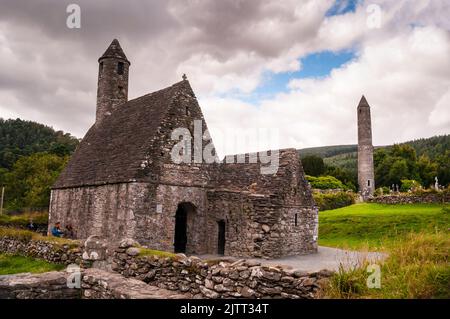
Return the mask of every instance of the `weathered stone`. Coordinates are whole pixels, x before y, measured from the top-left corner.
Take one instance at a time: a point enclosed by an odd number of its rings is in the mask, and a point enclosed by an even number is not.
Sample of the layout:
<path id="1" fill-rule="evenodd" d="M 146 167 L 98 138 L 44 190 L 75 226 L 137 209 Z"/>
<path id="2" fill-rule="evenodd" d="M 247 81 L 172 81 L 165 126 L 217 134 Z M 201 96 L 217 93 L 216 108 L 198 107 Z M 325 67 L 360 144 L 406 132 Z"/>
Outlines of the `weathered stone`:
<path id="1" fill-rule="evenodd" d="M 269 280 L 275 281 L 279 281 L 281 278 L 281 273 L 269 271 L 263 271 L 263 277 Z"/>
<path id="2" fill-rule="evenodd" d="M 205 287 L 209 289 L 213 289 L 214 287 L 214 282 L 212 280 L 206 279 L 205 280 Z"/>
<path id="3" fill-rule="evenodd" d="M 224 278 L 223 282 L 222 282 L 224 286 L 225 286 L 229 287 L 234 285 L 235 283 L 236 282 L 229 278 Z"/>
<path id="4" fill-rule="evenodd" d="M 241 293 L 242 297 L 247 298 L 251 298 L 251 297 L 255 296 L 255 291 L 252 289 L 246 286 L 245 286 L 240 290 L 240 295 Z"/>
<path id="5" fill-rule="evenodd" d="M 233 289 L 222 284 L 217 284 L 219 285 L 215 285 L 214 288 L 215 291 L 220 292 L 232 291 Z"/>
<path id="6" fill-rule="evenodd" d="M 203 295 L 207 298 L 214 299 L 218 298 L 220 296 L 219 293 L 218 293 L 203 286 L 200 286 L 200 290 Z"/>
<path id="7" fill-rule="evenodd" d="M 135 247 L 131 247 L 126 250 L 126 254 L 130 256 L 135 256 L 139 255 L 139 254 L 141 250 L 139 248 Z"/>
<path id="8" fill-rule="evenodd" d="M 213 275 L 212 280 L 217 283 L 221 283 L 223 281 L 223 277 L 218 276 L 214 276 Z"/>

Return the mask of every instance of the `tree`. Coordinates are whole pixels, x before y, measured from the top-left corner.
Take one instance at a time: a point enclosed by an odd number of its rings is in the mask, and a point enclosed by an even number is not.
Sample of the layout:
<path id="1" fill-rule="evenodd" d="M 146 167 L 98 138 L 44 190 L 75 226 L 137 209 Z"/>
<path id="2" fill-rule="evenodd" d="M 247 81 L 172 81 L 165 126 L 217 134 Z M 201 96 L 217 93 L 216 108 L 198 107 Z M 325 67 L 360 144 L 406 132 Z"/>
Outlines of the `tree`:
<path id="1" fill-rule="evenodd" d="M 306 175 L 306 177 L 312 188 L 321 189 L 345 189 L 345 187 L 341 181 L 332 176 L 325 176 L 317 177 Z"/>
<path id="2" fill-rule="evenodd" d="M 321 157 L 314 155 L 309 155 L 307 156 L 306 156 L 301 160 L 305 174 L 313 176 L 319 176 L 325 173 L 325 165 L 323 160 Z"/>
<path id="3" fill-rule="evenodd" d="M 349 170 L 340 168 L 338 167 L 330 166 L 326 166 L 326 170 L 325 175 L 333 176 L 334 177 L 342 182 L 346 187 L 347 188 L 356 191 L 357 180 L 357 176 L 356 172 L 353 172 Z"/>
<path id="4" fill-rule="evenodd" d="M 40 152 L 45 152 L 55 154 L 61 156 L 69 155 L 74 151 L 78 144 L 79 140 L 67 133 L 60 131 L 56 131 L 52 128 L 38 123 L 16 119 L 4 120 L 0 118 L 0 167 L 11 169 L 14 164 L 19 158 Z"/>
<path id="5" fill-rule="evenodd" d="M 405 159 L 397 159 L 393 164 L 390 169 L 388 175 L 388 181 L 393 184 L 397 184 L 400 185 L 402 179 L 408 179 L 409 175 L 408 168 L 407 160 Z"/>
<path id="6" fill-rule="evenodd" d="M 420 177 L 421 184 L 426 187 L 432 186 L 434 182 L 434 178 L 438 175 L 438 164 L 431 161 L 429 157 L 426 155 L 421 155 L 417 163 L 418 172 Z"/>
<path id="7" fill-rule="evenodd" d="M 437 176 L 439 180 L 439 184 L 442 185 L 446 186 L 450 184 L 450 150 L 447 150 L 444 154 L 437 156 L 436 160 L 437 162 L 438 167 L 437 172 Z"/>
<path id="8" fill-rule="evenodd" d="M 68 156 L 61 157 L 54 154 L 42 153 L 37 153 L 32 155 L 20 158 L 13 166 L 12 170 L 6 174 L 6 206 L 10 209 L 19 209 L 27 207 L 37 208 L 48 207 L 50 195 L 50 187 L 55 181 L 61 171 L 65 166 L 68 160 Z"/>

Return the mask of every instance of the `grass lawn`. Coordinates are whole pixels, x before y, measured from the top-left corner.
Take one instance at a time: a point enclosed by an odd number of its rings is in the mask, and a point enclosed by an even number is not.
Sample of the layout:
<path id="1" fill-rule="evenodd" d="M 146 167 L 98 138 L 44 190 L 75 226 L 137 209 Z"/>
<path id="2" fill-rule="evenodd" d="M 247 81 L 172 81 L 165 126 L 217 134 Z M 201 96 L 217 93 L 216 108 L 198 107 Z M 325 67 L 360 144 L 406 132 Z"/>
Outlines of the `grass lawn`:
<path id="1" fill-rule="evenodd" d="M 320 212 L 319 217 L 319 244 L 325 246 L 355 249 L 382 249 L 394 245 L 399 240 L 406 237 L 410 232 L 435 233 L 438 231 L 442 231 L 446 232 L 450 227 L 450 205 L 428 204 L 389 205 L 370 203 L 361 203 L 337 209 Z"/>
<path id="2" fill-rule="evenodd" d="M 38 273 L 64 269 L 66 267 L 63 265 L 50 263 L 44 260 L 15 255 L 12 255 L 0 253 L 0 275 L 12 274 L 25 272 Z"/>
<path id="3" fill-rule="evenodd" d="M 450 205 L 428 204 L 388 205 L 363 203 L 319 213 L 319 245 L 346 248 L 361 250 L 380 250 L 388 253 L 387 259 L 381 263 L 381 288 L 375 289 L 369 289 L 366 284 L 369 274 L 366 269 L 368 262 L 360 267 L 348 270 L 341 269 L 337 274 L 333 276 L 329 286 L 325 288 L 325 295 L 329 298 L 450 298 L 450 266 L 449 262 L 450 240 L 448 232 L 450 225 Z"/>

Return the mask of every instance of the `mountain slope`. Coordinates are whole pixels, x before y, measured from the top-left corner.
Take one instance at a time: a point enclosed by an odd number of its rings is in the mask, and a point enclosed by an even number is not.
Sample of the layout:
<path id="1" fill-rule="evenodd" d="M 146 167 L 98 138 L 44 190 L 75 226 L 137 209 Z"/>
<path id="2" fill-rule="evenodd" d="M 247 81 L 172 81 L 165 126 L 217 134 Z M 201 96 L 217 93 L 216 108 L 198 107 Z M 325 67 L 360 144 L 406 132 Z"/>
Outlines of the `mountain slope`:
<path id="1" fill-rule="evenodd" d="M 68 133 L 60 131 L 56 131 L 52 128 L 39 123 L 17 119 L 12 119 L 4 120 L 0 117 L 0 168 L 10 169 L 15 162 L 21 157 L 40 152 L 46 152 L 62 156 L 71 154 L 79 143 L 79 140 Z"/>

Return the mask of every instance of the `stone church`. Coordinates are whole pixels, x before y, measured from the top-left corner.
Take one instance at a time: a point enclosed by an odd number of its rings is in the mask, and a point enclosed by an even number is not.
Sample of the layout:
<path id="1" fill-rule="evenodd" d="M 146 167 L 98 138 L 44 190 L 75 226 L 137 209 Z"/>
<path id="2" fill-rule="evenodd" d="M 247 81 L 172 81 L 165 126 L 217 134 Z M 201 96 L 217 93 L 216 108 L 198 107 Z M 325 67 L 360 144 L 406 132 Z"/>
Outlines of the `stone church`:
<path id="1" fill-rule="evenodd" d="M 128 101 L 128 77 L 130 64 L 118 41 L 114 40 L 99 60 L 96 120 L 79 145 L 67 166 L 52 187 L 50 205 L 49 227 L 58 221 L 65 227 L 72 226 L 76 238 L 82 239 L 95 235 L 107 238 L 111 244 L 125 238 L 132 238 L 141 244 L 153 249 L 191 254 L 221 254 L 245 257 L 275 258 L 282 256 L 317 252 L 318 226 L 318 210 L 314 202 L 310 187 L 305 177 L 298 153 L 295 149 L 279 150 L 279 169 L 273 174 L 261 174 L 261 162 L 245 163 L 187 163 L 175 164 L 171 157 L 171 150 L 177 141 L 172 140 L 171 133 L 176 128 L 183 127 L 193 131 L 193 120 L 200 120 L 203 131 L 208 128 L 195 95 L 186 77 L 181 81 L 161 90 Z M 245 154 L 246 160 L 253 154 Z"/>

